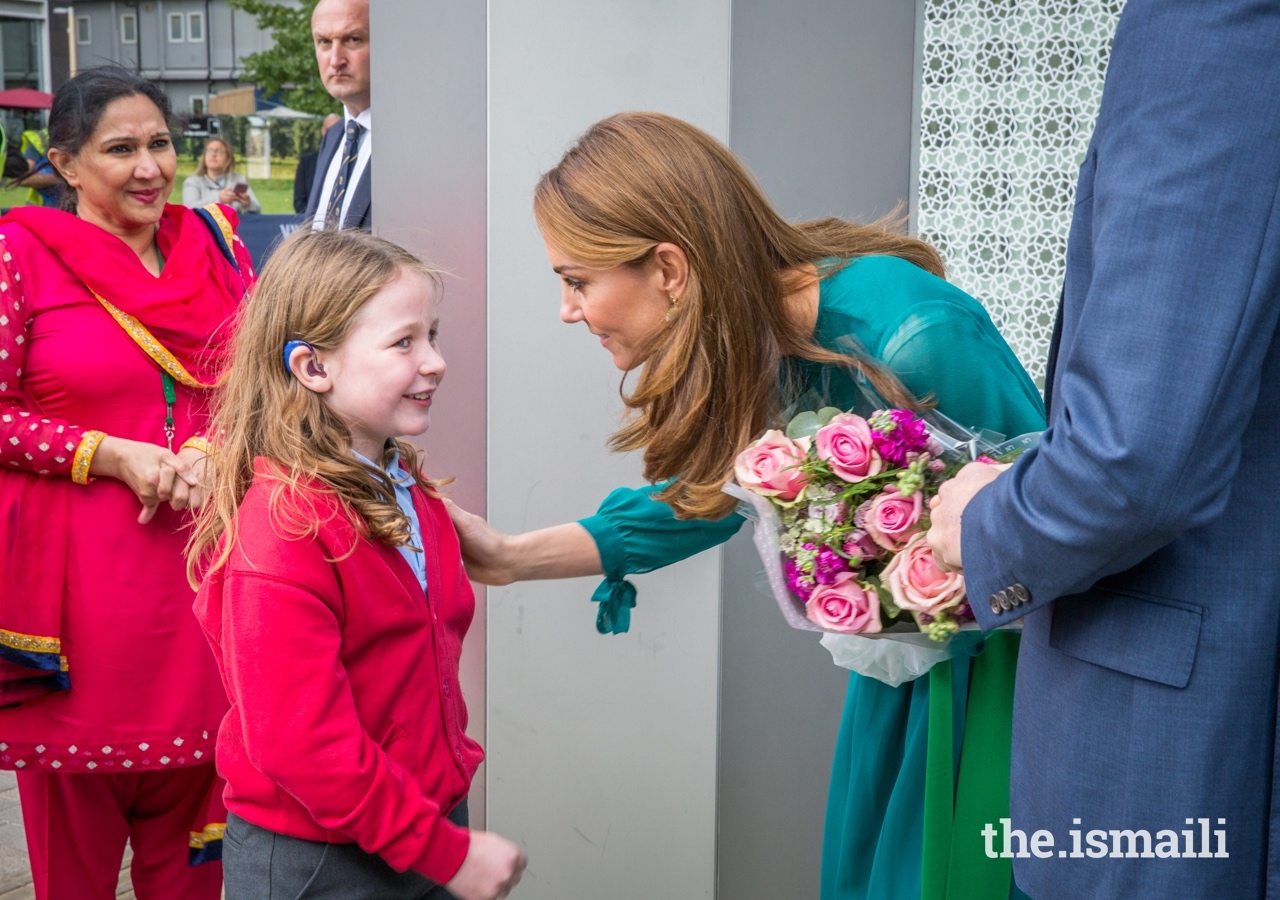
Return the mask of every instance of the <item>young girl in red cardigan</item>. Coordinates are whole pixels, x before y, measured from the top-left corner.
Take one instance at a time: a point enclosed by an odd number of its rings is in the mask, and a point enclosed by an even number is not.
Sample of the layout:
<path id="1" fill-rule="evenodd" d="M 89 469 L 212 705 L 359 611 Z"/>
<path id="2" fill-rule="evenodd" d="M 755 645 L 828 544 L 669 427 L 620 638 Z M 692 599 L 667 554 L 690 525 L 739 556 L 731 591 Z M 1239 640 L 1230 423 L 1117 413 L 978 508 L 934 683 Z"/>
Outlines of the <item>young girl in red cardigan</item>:
<path id="1" fill-rule="evenodd" d="M 234 357 L 215 410 L 213 432 L 220 436 L 216 480 L 188 548 L 189 574 L 203 579 L 194 608 L 217 659 L 231 705 L 217 736 L 217 769 L 227 782 L 223 860 L 227 900 L 302 896 L 487 900 L 508 895 L 526 863 L 518 847 L 495 834 L 467 829 L 466 795 L 483 750 L 465 735 L 467 711 L 458 684 L 459 655 L 475 604 L 446 508 L 421 473 L 415 449 L 397 438 L 427 431 L 431 401 L 446 368 L 436 346 L 436 272 L 400 247 L 362 232 L 303 231 L 286 240 L 265 268 L 236 335 Z"/>

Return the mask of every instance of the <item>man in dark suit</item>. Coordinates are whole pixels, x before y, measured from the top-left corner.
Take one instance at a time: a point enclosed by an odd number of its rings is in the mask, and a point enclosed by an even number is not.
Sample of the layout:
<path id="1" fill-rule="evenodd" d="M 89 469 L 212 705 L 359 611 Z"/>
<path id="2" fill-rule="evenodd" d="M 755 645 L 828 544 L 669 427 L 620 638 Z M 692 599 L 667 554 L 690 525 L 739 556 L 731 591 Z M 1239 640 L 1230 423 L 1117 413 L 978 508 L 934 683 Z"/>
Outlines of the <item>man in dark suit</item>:
<path id="1" fill-rule="evenodd" d="M 1011 847 L 1016 883 L 1037 900 L 1096 898 L 1280 898 L 1280 784 L 1276 745 L 1280 628 L 1280 95 L 1280 2 L 1265 0 L 1129 0 L 1119 22 L 1096 129 L 1081 171 L 1069 241 L 1066 280 L 1048 379 L 1049 426 L 1040 444 L 1002 474 L 994 466 L 969 465 L 935 502 L 930 542 L 946 564 L 963 566 L 972 609 L 984 630 L 1025 617 L 1015 695 L 1010 823 L 991 823 L 994 851 Z"/>
<path id="2" fill-rule="evenodd" d="M 312 14 L 312 32 L 321 77 L 328 93 L 343 104 L 345 113 L 343 128 L 331 128 L 322 140 L 306 215 L 312 218 L 314 228 L 371 228 L 371 153 L 369 0 L 320 0 Z"/>
<path id="3" fill-rule="evenodd" d="M 319 153 L 319 149 L 301 155 L 295 177 L 293 201 L 295 212 L 301 214 L 307 210 L 314 181 Z M 323 118 L 321 139 L 323 143 L 324 136 L 334 124 L 343 121 L 343 117 L 335 113 L 331 113 Z"/>

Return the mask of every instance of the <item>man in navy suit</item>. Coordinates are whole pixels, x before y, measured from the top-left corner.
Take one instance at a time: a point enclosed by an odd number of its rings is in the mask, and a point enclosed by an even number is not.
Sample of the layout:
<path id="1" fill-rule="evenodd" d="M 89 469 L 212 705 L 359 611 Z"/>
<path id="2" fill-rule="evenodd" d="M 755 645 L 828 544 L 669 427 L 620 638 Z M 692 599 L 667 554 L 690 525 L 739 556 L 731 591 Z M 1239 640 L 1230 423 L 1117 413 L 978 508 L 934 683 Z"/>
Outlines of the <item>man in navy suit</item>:
<path id="1" fill-rule="evenodd" d="M 328 93 L 343 104 L 345 112 L 342 127 L 329 129 L 322 140 L 306 215 L 312 218 L 314 228 L 371 228 L 371 142 L 369 0 L 320 0 L 313 11 L 311 24 L 320 75 Z"/>
<path id="2" fill-rule="evenodd" d="M 1011 823 L 991 823 L 987 847 L 1012 851 L 1016 883 L 1037 900 L 1097 898 L 1280 898 L 1280 783 L 1276 743 L 1280 632 L 1280 13 L 1277 0 L 1129 0 L 1119 22 L 1096 129 L 1081 171 L 1069 241 L 1066 279 L 1048 377 L 1049 426 L 1040 444 L 1003 473 L 991 466 L 969 465 L 935 503 L 930 541 L 945 564 L 964 568 L 973 612 L 985 630 L 1025 616 L 1014 711 Z"/>

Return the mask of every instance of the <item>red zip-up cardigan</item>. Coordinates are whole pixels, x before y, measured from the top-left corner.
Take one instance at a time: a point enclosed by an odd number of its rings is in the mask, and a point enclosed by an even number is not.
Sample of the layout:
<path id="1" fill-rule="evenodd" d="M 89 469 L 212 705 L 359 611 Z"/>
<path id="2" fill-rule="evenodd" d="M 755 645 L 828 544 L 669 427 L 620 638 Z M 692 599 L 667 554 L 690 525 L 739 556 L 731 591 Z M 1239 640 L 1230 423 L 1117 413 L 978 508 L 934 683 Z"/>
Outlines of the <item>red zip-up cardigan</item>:
<path id="1" fill-rule="evenodd" d="M 217 734 L 217 769 L 226 782 L 226 808 L 249 822 L 278 833 L 308 840 L 357 844 L 401 871 L 412 869 L 443 885 L 457 873 L 469 847 L 470 833 L 444 818 L 466 795 L 484 751 L 464 734 L 468 713 L 457 681 L 462 641 L 474 614 L 474 597 L 462 565 L 458 539 L 442 502 L 412 488 L 423 537 L 428 597 L 398 549 L 361 536 L 329 493 L 309 489 L 304 521 L 319 521 L 318 535 L 297 540 L 269 511 L 273 482 L 264 476 L 266 462 L 258 459 L 253 482 L 237 513 L 238 541 L 228 563 L 205 580 L 196 597 L 195 612 L 213 648 L 231 706 Z"/>

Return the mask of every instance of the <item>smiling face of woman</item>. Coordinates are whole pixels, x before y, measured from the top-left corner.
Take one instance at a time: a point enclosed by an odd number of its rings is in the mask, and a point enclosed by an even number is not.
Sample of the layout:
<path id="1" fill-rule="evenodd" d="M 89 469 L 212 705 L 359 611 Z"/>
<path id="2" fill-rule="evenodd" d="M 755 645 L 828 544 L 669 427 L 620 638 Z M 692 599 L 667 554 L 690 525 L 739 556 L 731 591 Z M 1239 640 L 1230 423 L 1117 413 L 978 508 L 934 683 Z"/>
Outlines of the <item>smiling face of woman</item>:
<path id="1" fill-rule="evenodd" d="M 81 217 L 114 233 L 123 234 L 158 222 L 173 186 L 176 170 L 176 156 L 168 126 L 161 112 L 149 98 L 140 94 L 115 99 L 105 108 L 94 132 L 74 156 L 51 148 L 50 158 L 77 194 L 77 212 Z"/>
<path id="2" fill-rule="evenodd" d="M 206 170 L 211 175 L 216 177 L 223 174 L 227 169 L 230 159 L 225 145 L 220 140 L 211 140 L 205 147 L 203 158 Z"/>
<path id="3" fill-rule="evenodd" d="M 665 257 L 675 245 L 660 244 L 650 259 L 636 265 L 622 265 L 604 269 L 592 268 L 575 261 L 550 241 L 546 241 L 546 250 L 553 269 L 562 281 L 561 320 L 568 324 L 583 322 L 611 354 L 616 368 L 626 371 L 644 362 L 640 356 L 645 344 L 662 326 L 672 306 L 671 297 L 678 294 L 684 280 L 683 274 L 671 271 L 670 261 Z"/>

